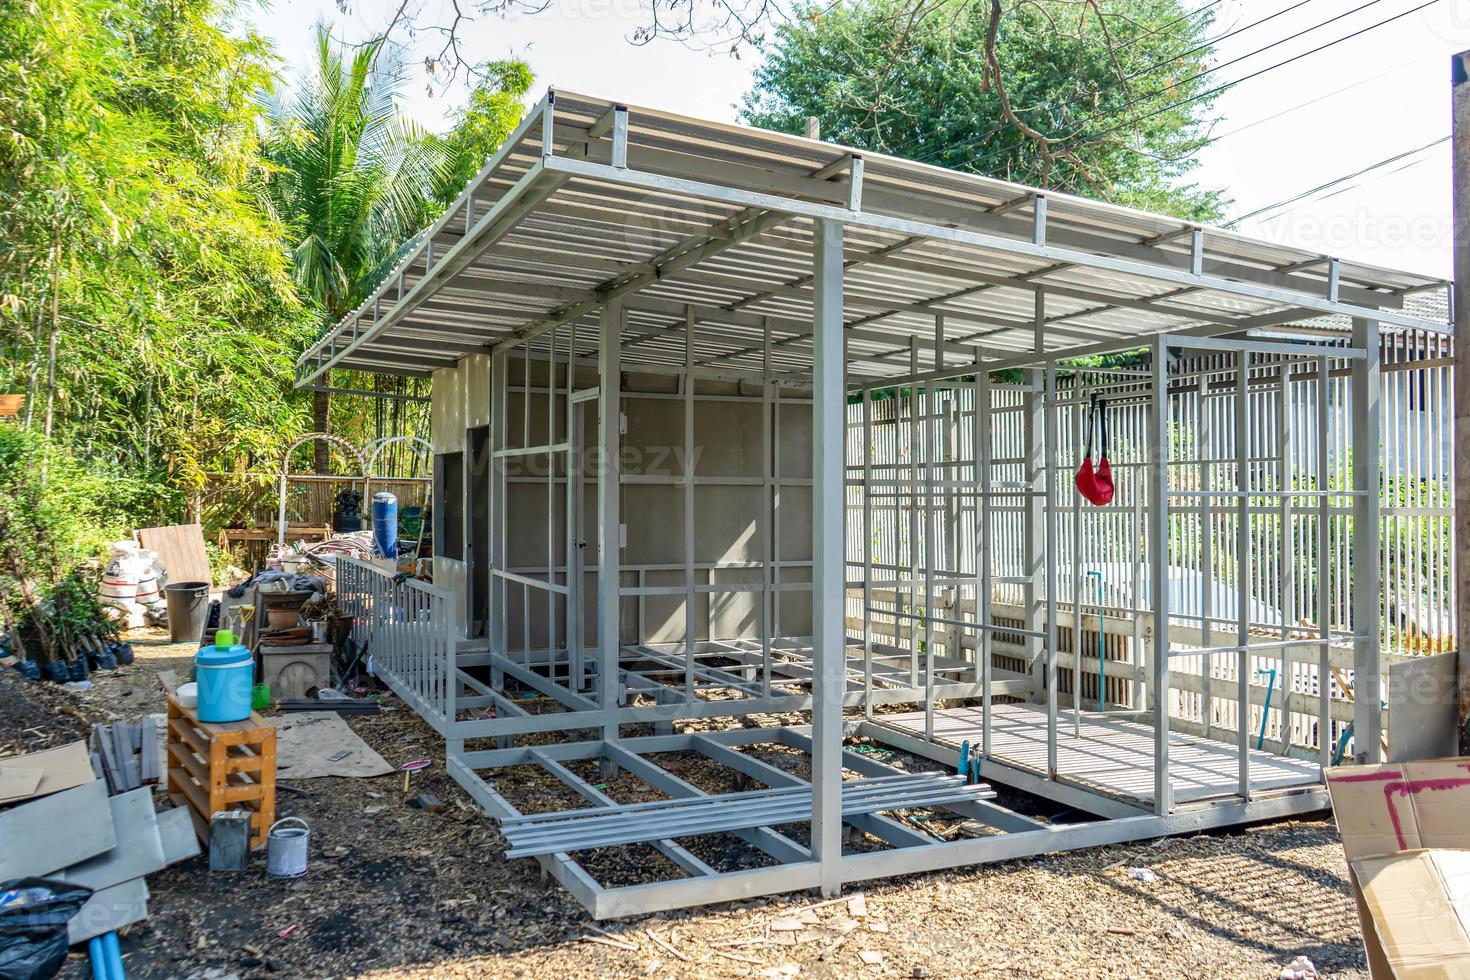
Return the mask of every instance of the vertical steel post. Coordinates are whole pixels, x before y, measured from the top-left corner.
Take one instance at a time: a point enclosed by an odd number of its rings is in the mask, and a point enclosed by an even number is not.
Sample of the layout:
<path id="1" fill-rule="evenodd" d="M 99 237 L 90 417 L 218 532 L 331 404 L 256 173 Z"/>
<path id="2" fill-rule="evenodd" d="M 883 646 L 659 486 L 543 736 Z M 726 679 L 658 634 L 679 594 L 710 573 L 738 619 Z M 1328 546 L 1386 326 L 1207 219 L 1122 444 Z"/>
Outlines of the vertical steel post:
<path id="1" fill-rule="evenodd" d="M 1250 409 L 1249 384 L 1249 352 L 1241 350 L 1236 353 L 1236 396 L 1234 430 L 1234 445 L 1237 503 L 1236 549 L 1237 629 L 1236 633 L 1238 792 L 1243 801 L 1250 800 L 1249 743 L 1251 724 L 1249 624 L 1252 566 L 1250 543 L 1250 493 L 1252 486 L 1249 431 Z"/>
<path id="2" fill-rule="evenodd" d="M 568 650 L 568 687 L 574 691 L 581 691 L 583 686 L 583 618 L 581 612 L 583 581 L 581 567 L 582 543 L 578 540 L 580 536 L 582 479 L 581 472 L 583 446 L 582 429 L 583 405 L 572 400 L 576 387 L 576 355 L 577 321 L 574 317 L 568 326 L 568 356 L 565 392 L 565 439 L 568 446 L 565 469 L 566 487 L 564 496 L 565 522 L 565 582 L 567 589 L 564 606 L 566 620 L 564 629 Z"/>
<path id="3" fill-rule="evenodd" d="M 844 450 L 845 407 L 843 315 L 843 225 L 835 221 L 819 220 L 814 223 L 813 422 L 812 454 L 813 494 L 812 552 L 813 556 L 812 622 L 814 627 L 812 741 L 812 822 L 810 834 L 813 858 L 820 864 L 819 879 L 823 895 L 834 895 L 840 890 L 842 850 L 841 778 L 842 761 L 842 720 L 846 662 L 844 612 L 845 596 L 844 534 L 845 512 L 845 473 Z"/>
<path id="4" fill-rule="evenodd" d="M 872 613 L 873 538 L 871 498 L 872 492 L 871 472 L 872 468 L 872 388 L 864 387 L 862 393 L 862 424 L 861 433 L 863 462 L 862 485 L 863 582 L 862 589 L 863 617 L 863 696 L 864 716 L 869 719 L 873 718 L 872 687 Z"/>
<path id="5" fill-rule="evenodd" d="M 618 736 L 620 635 L 621 523 L 620 519 L 621 433 L 621 345 L 624 309 L 618 300 L 612 300 L 602 308 L 600 320 L 599 393 L 598 525 L 599 535 L 597 617 L 598 621 L 598 703 L 603 712 L 603 739 L 615 742 Z"/>
<path id="6" fill-rule="evenodd" d="M 1170 441 L 1167 358 L 1169 349 L 1161 335 L 1152 341 L 1152 399 L 1150 404 L 1149 517 L 1149 552 L 1150 560 L 1149 593 L 1153 608 L 1153 677 L 1154 699 L 1153 711 L 1155 748 L 1154 797 L 1155 812 L 1163 816 L 1173 808 L 1169 771 L 1169 676 L 1170 624 L 1168 535 L 1169 531 L 1168 500 Z"/>
<path id="7" fill-rule="evenodd" d="M 1380 342 L 1378 321 L 1354 318 L 1352 344 L 1365 354 L 1352 362 L 1353 417 L 1352 487 L 1357 495 L 1353 497 L 1353 557 L 1352 630 L 1359 638 L 1354 645 L 1354 742 L 1356 759 L 1362 763 L 1376 763 L 1381 759 L 1380 590 Z"/>
<path id="8" fill-rule="evenodd" d="M 1204 648 L 1214 647 L 1214 597 L 1215 575 L 1213 497 L 1208 493 L 1213 489 L 1215 461 L 1215 442 L 1212 417 L 1208 403 L 1210 376 L 1207 361 L 1198 378 L 1198 420 L 1197 449 L 1201 470 L 1201 489 L 1199 523 L 1201 531 L 1201 641 Z M 1215 658 L 1213 654 L 1204 654 L 1202 662 L 1202 703 L 1201 720 L 1203 737 L 1211 738 L 1214 704 L 1212 686 Z M 1203 236 L 1197 228 L 1195 236 Z"/>
<path id="9" fill-rule="evenodd" d="M 1468 565 L 1459 557 L 1470 551 L 1470 463 L 1470 377 L 1470 50 L 1452 56 L 1452 146 L 1453 278 L 1452 309 L 1455 326 L 1453 412 L 1457 434 L 1452 463 L 1454 470 L 1454 553 L 1450 559 L 1452 568 L 1464 569 Z M 1460 655 L 1458 664 L 1460 753 L 1470 755 L 1470 587 L 1458 584 L 1454 591 L 1455 634 Z"/>
<path id="10" fill-rule="evenodd" d="M 1073 615 L 1072 640 L 1073 668 L 1072 672 L 1073 724 L 1073 737 L 1080 737 L 1080 722 L 1082 702 L 1082 566 L 1083 509 L 1080 494 L 1068 492 L 1072 502 L 1071 541 L 1072 599 Z M 1080 464 L 1084 436 L 1083 391 L 1081 371 L 1075 371 L 1073 375 L 1072 390 L 1073 470 Z M 1101 612 L 1099 608 L 1099 622 L 1101 630 Z M 1099 704 L 1103 700 L 1099 690 Z"/>
<path id="11" fill-rule="evenodd" d="M 683 385 L 683 463 L 681 471 L 683 479 L 683 553 L 685 596 L 685 668 L 684 689 L 686 703 L 694 700 L 695 612 L 694 549 L 695 482 L 694 446 L 694 337 L 695 323 L 694 306 L 685 305 L 685 351 Z"/>
<path id="12" fill-rule="evenodd" d="M 1283 641 L 1290 640 L 1293 626 L 1298 620 L 1296 596 L 1296 535 L 1294 525 L 1294 499 L 1290 493 L 1295 489 L 1294 468 L 1297 455 L 1295 445 L 1296 420 L 1294 416 L 1291 387 L 1291 363 L 1282 358 L 1279 369 L 1280 384 L 1276 396 L 1276 431 L 1279 437 L 1277 464 L 1278 468 L 1278 490 L 1283 491 L 1280 503 L 1281 513 L 1279 518 L 1281 551 L 1278 568 L 1279 580 L 1277 591 L 1283 612 L 1281 635 Z M 1293 648 L 1284 646 L 1281 653 L 1280 694 L 1280 751 L 1282 755 L 1288 754 L 1291 740 L 1292 711 L 1291 700 L 1294 685 L 1292 656 Z"/>
<path id="13" fill-rule="evenodd" d="M 979 579 L 976 592 L 976 620 L 980 628 L 977 638 L 978 679 L 982 693 L 982 759 L 989 759 L 991 747 L 991 651 L 992 647 L 991 612 L 993 587 L 992 580 L 991 503 L 992 466 L 991 443 L 991 400 L 989 372 L 984 365 L 981 350 L 976 348 L 975 408 L 976 412 L 975 439 L 976 536 L 978 545 L 977 568 Z"/>
<path id="14" fill-rule="evenodd" d="M 1325 356 L 1318 359 L 1317 382 L 1316 441 L 1316 479 L 1314 488 L 1319 494 L 1316 499 L 1317 617 L 1321 640 L 1318 668 L 1319 700 L 1319 744 L 1320 762 L 1324 777 L 1330 767 L 1334 746 L 1331 718 L 1331 696 L 1333 677 L 1331 669 L 1332 563 L 1329 559 L 1331 508 L 1331 500 L 1328 494 L 1330 462 L 1330 413 L 1329 394 L 1331 385 L 1330 360 Z"/>
<path id="15" fill-rule="evenodd" d="M 1046 519 L 1044 556 L 1045 576 L 1045 670 L 1047 725 L 1047 755 L 1048 777 L 1053 780 L 1058 777 L 1058 632 L 1057 615 L 1059 523 L 1057 476 L 1058 426 L 1056 364 L 1055 359 L 1048 359 L 1045 364 L 1041 409 L 1043 420 L 1043 455 L 1041 477 L 1043 481 Z M 1035 295 L 1035 346 L 1043 350 L 1046 317 L 1045 289 L 1038 288 Z"/>
<path id="16" fill-rule="evenodd" d="M 938 537 L 935 484 L 937 447 L 936 441 L 938 406 L 935 384 L 931 383 L 926 388 L 924 404 L 925 485 L 923 494 L 924 508 L 923 537 L 925 616 L 924 640 L 925 644 L 925 739 L 931 743 L 934 738 L 934 606 L 935 544 Z M 943 369 L 944 316 L 938 314 L 935 319 L 934 349 L 933 353 L 935 369 Z"/>
<path id="17" fill-rule="evenodd" d="M 762 592 L 760 615 L 762 646 L 761 697 L 770 697 L 771 682 L 773 615 L 773 589 L 772 564 L 774 553 L 772 539 L 773 517 L 773 428 L 775 421 L 772 398 L 774 385 L 771 376 L 772 337 L 769 319 L 763 317 L 762 376 L 762 501 L 760 511 L 760 524 Z"/>
<path id="18" fill-rule="evenodd" d="M 918 688 L 918 636 L 918 584 L 919 526 L 918 457 L 920 445 L 918 383 L 918 336 L 913 336 L 910 341 L 909 360 L 910 364 L 908 396 L 909 420 L 909 433 L 907 479 L 908 532 L 908 566 L 906 574 L 909 598 L 909 682 L 911 688 Z"/>

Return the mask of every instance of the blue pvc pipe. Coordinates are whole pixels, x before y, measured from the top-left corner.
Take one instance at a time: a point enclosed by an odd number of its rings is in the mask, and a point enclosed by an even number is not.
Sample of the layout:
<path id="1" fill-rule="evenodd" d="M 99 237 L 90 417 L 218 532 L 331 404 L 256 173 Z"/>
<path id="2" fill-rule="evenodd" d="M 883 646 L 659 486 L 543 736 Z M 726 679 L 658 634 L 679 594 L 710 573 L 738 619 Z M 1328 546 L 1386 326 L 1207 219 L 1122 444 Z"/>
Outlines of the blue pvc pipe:
<path id="1" fill-rule="evenodd" d="M 1276 668 L 1258 668 L 1256 674 L 1269 673 L 1268 689 L 1263 708 L 1261 726 L 1257 746 L 1258 750 L 1262 750 L 1267 727 L 1268 715 L 1275 684 L 1278 675 Z"/>
<path id="2" fill-rule="evenodd" d="M 108 980 L 125 980 L 125 974 L 120 951 L 120 942 L 117 934 L 114 930 L 103 936 L 103 946 L 106 956 L 110 976 Z"/>
<path id="3" fill-rule="evenodd" d="M 106 950 L 103 941 L 103 937 L 99 936 L 88 940 L 88 949 L 93 980 L 110 980 L 108 959 Z"/>

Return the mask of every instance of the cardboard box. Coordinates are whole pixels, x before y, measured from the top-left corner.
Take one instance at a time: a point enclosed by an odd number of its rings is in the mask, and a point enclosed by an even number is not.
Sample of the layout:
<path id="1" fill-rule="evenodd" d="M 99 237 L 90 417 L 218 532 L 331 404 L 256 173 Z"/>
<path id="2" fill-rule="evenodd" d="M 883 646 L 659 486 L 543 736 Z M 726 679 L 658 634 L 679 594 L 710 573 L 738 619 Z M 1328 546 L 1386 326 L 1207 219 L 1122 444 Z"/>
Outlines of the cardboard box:
<path id="1" fill-rule="evenodd" d="M 1470 757 L 1373 766 L 1341 768 L 1328 773 L 1329 790 L 1350 873 L 1372 978 L 1470 979 Z"/>

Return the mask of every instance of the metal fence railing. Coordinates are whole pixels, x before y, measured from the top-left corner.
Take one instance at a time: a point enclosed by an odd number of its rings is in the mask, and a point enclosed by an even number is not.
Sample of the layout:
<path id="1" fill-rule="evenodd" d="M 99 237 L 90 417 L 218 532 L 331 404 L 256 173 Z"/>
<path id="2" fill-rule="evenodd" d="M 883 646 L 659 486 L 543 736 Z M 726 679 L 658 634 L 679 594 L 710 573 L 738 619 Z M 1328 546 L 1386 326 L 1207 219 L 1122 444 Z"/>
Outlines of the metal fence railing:
<path id="1" fill-rule="evenodd" d="M 1204 646 L 1235 629 L 1232 586 L 1223 586 L 1244 566 L 1252 632 L 1264 639 L 1324 625 L 1336 635 L 1350 631 L 1353 602 L 1351 475 L 1353 454 L 1365 451 L 1350 431 L 1351 380 L 1345 366 L 1334 363 L 1324 377 L 1293 374 L 1288 384 L 1269 383 L 1269 367 L 1254 367 L 1244 442 L 1255 487 L 1300 492 L 1286 504 L 1253 501 L 1242 539 L 1233 508 L 1201 491 L 1233 484 L 1239 409 L 1233 392 L 1211 388 L 1212 360 L 1205 354 L 1173 363 L 1170 375 L 1206 379 L 1171 385 L 1169 404 L 1171 509 L 1169 563 L 1178 646 Z M 933 565 L 935 618 L 973 607 L 979 555 L 990 555 L 991 604 L 1020 613 L 1027 596 L 1025 500 L 992 496 L 986 548 L 979 547 L 979 516 L 967 487 L 975 478 L 975 386 L 959 384 L 929 392 L 902 387 L 848 407 L 848 580 L 861 582 L 867 558 L 872 585 L 900 609 L 924 605 L 916 570 Z M 1455 577 L 1452 537 L 1453 438 L 1451 338 L 1433 331 L 1386 331 L 1381 339 L 1379 479 L 1382 668 L 1405 658 L 1453 649 Z M 1148 399 L 1129 390 L 1130 366 L 1119 364 L 1108 396 L 1117 496 L 1109 507 L 1081 507 L 1068 482 L 1058 492 L 1059 607 L 1068 617 L 1059 635 L 1064 696 L 1077 681 L 1084 700 L 1137 708 L 1139 573 L 1145 519 L 1136 497 L 1146 459 Z M 1296 662 L 1271 672 L 1264 661 L 1248 680 L 1254 716 L 1271 715 L 1260 729 L 1263 743 L 1305 758 L 1315 751 L 1316 666 Z M 990 486 L 1023 488 L 1027 482 L 1024 389 L 1016 377 L 990 384 Z M 1173 666 L 1180 685 L 1170 709 L 1183 728 L 1235 724 L 1217 693 L 1237 683 L 1226 656 L 1209 672 L 1186 656 Z M 1057 453 L 1065 471 L 1079 460 L 1087 403 L 1058 378 Z M 1330 658 L 1333 734 L 1352 717 L 1351 648 L 1334 641 Z M 901 619 L 870 611 L 867 618 L 874 636 L 907 648 L 921 643 Z M 975 639 L 937 627 L 933 642 L 964 657 Z M 848 597 L 848 624 L 864 622 L 863 597 L 854 589 Z M 1020 642 L 996 644 L 996 656 L 1027 653 Z M 871 482 L 866 528 L 858 478 Z M 1217 696 L 1206 711 L 1199 700 L 1213 681 Z M 925 533 L 932 512 L 936 534 Z M 1244 541 L 1250 561 L 1236 553 Z"/>
<path id="2" fill-rule="evenodd" d="M 353 618 L 352 639 L 368 659 L 373 672 L 443 735 L 456 718 L 456 651 L 458 632 L 454 596 L 445 590 L 411 578 L 399 578 L 390 571 L 371 563 L 341 556 L 337 563 L 337 603 Z"/>

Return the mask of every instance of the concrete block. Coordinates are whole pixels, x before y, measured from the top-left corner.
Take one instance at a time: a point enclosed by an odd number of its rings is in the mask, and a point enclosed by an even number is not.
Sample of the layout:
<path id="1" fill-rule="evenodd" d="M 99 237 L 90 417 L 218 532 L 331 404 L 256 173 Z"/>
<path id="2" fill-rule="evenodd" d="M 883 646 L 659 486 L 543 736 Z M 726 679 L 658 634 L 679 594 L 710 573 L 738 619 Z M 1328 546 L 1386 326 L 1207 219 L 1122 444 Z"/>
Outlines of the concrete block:
<path id="1" fill-rule="evenodd" d="M 329 644 L 307 644 L 302 646 L 280 647 L 262 646 L 260 650 L 263 683 L 270 687 L 272 701 L 307 698 L 310 687 L 331 687 L 331 663 L 333 647 Z"/>

